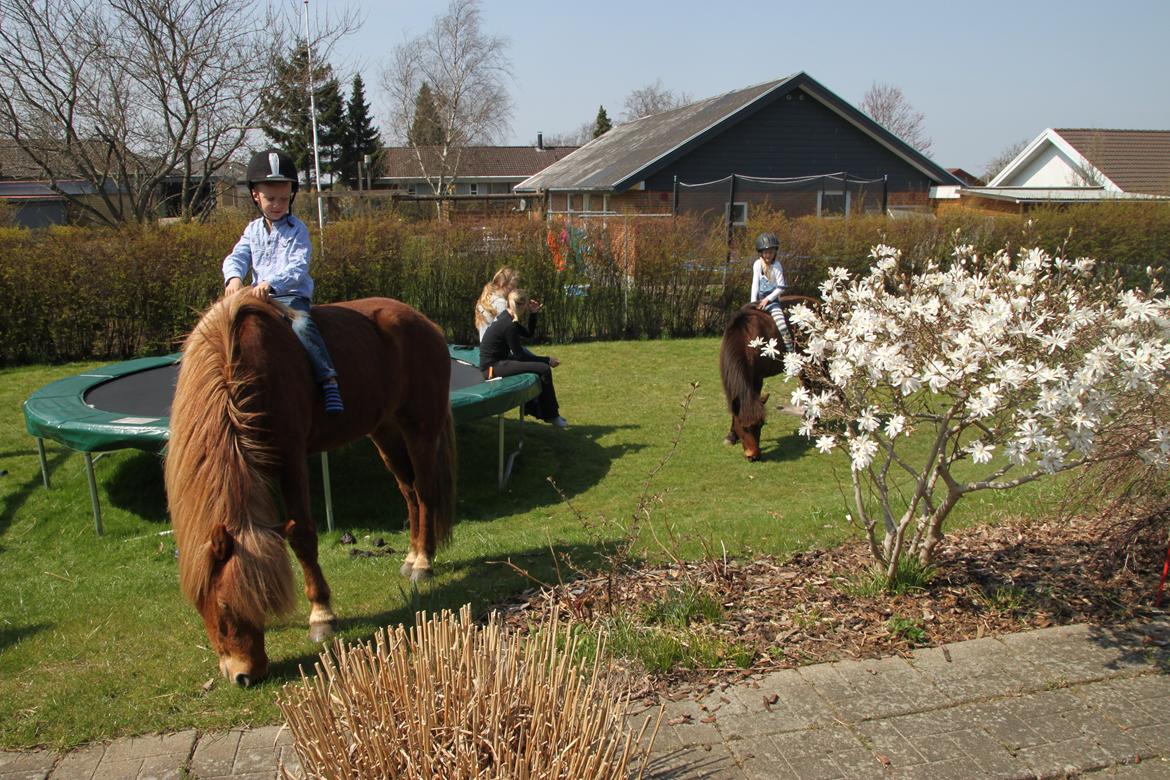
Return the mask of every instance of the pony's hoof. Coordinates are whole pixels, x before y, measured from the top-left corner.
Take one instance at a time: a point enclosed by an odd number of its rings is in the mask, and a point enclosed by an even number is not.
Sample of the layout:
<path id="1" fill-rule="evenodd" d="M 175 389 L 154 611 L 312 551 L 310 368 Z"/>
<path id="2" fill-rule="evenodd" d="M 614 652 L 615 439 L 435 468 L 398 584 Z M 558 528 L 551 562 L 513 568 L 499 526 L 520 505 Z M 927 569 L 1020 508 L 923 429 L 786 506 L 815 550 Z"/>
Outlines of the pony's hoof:
<path id="1" fill-rule="evenodd" d="M 425 569 L 413 568 L 410 577 L 412 583 L 419 583 L 431 579 L 433 573 L 431 569 Z"/>
<path id="2" fill-rule="evenodd" d="M 400 568 L 400 575 L 404 577 L 412 577 L 414 571 L 414 567 L 412 562 L 405 562 Z"/>
<path id="3" fill-rule="evenodd" d="M 738 437 L 731 433 L 729 433 L 723 440 L 723 444 L 728 446 L 738 444 Z"/>
<path id="4" fill-rule="evenodd" d="M 309 640 L 314 643 L 320 643 L 328 640 L 334 635 L 336 628 L 335 620 L 330 622 L 311 623 L 309 630 Z"/>

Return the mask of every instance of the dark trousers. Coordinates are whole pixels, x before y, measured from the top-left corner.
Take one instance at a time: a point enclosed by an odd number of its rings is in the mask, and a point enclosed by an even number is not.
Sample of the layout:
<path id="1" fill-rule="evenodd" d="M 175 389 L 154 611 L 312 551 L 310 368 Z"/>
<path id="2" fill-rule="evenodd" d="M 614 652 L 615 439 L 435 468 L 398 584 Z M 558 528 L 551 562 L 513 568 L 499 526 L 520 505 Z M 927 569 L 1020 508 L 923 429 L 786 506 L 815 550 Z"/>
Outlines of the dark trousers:
<path id="1" fill-rule="evenodd" d="M 538 397 L 527 402 L 524 408 L 525 413 L 546 421 L 559 417 L 559 407 L 553 383 L 552 369 L 546 362 L 534 361 L 501 360 L 491 365 L 492 377 L 503 377 L 532 372 L 540 377 L 541 391 Z"/>

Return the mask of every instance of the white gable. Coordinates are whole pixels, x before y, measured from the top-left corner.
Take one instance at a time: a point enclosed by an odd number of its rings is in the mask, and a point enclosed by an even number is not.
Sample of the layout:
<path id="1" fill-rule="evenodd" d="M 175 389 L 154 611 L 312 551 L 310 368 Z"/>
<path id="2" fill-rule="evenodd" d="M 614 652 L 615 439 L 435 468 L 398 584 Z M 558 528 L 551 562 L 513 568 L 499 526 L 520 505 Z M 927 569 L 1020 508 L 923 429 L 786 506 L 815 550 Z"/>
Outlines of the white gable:
<path id="1" fill-rule="evenodd" d="M 1017 170 L 1008 180 L 1001 182 L 999 186 L 1043 187 L 1085 186 L 1084 176 L 1080 174 L 1076 163 L 1060 150 L 1048 143 L 1036 155 Z"/>
<path id="2" fill-rule="evenodd" d="M 1096 168 L 1079 152 L 1052 129 L 1046 129 L 988 183 L 988 187 L 1019 187 L 1042 188 L 1093 187 L 1103 188 L 1109 192 L 1121 192 L 1121 189 Z"/>

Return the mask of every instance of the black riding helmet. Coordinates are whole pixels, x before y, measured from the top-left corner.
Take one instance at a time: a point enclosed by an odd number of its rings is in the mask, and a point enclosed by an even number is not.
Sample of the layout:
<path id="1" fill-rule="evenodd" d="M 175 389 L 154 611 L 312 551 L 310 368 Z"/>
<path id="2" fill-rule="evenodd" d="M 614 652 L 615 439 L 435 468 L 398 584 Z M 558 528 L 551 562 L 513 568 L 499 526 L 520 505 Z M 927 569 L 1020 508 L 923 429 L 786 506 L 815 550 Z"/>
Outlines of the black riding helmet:
<path id="1" fill-rule="evenodd" d="M 759 235 L 756 240 L 756 251 L 761 252 L 770 249 L 779 249 L 780 245 L 778 238 L 775 233 L 769 232 L 764 232 Z"/>
<path id="2" fill-rule="evenodd" d="M 254 190 L 257 184 L 265 182 L 292 182 L 292 199 L 289 201 L 294 200 L 299 187 L 298 172 L 295 164 L 290 156 L 276 148 L 270 148 L 253 155 L 247 167 L 247 181 L 250 189 Z"/>

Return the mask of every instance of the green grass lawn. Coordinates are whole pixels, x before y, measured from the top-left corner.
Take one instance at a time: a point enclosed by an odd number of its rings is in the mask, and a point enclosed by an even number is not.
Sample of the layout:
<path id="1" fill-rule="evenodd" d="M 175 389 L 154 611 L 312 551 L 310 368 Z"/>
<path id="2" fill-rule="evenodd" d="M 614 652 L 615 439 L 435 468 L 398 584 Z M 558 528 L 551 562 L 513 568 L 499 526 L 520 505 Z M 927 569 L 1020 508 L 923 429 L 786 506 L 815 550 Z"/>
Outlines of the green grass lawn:
<path id="1" fill-rule="evenodd" d="M 458 518 L 453 544 L 436 559 L 435 578 L 414 595 L 397 572 L 406 543 L 402 500 L 370 444 L 363 441 L 330 456 L 337 530 L 322 534 L 321 557 L 345 640 L 362 639 L 384 624 L 410 620 L 414 609 L 440 610 L 470 602 L 478 611 L 533 584 L 501 561 L 509 561 L 548 583 L 558 578 L 550 548 L 582 564 L 594 562 L 635 510 L 647 477 L 669 453 L 692 381 L 698 383 L 678 448 L 653 481 L 655 523 L 673 528 L 674 554 L 695 559 L 709 550 L 736 556 L 788 553 L 837 543 L 855 532 L 843 521 L 849 474 L 844 457 L 820 455 L 796 434 L 798 419 L 772 411 L 761 462 L 747 463 L 739 449 L 721 445 L 729 424 L 718 376 L 718 340 L 710 339 L 579 344 L 543 349 L 563 360 L 555 376 L 568 431 L 526 422 L 525 444 L 506 492 L 496 492 L 496 422 L 485 419 L 459 428 L 460 465 Z M 242 691 L 221 681 L 200 620 L 179 592 L 158 456 L 131 451 L 107 454 L 96 465 L 106 535 L 94 536 L 82 456 L 47 442 L 52 490 L 42 487 L 34 441 L 25 431 L 19 404 L 39 386 L 86 368 L 76 365 L 0 370 L 0 595 L 0 747 L 67 746 L 120 735 L 279 722 L 273 692 L 316 659 L 318 649 L 307 641 L 307 606 L 267 632 L 273 676 L 260 687 Z M 1042 484 L 1004 495 L 976 494 L 958 505 L 952 524 L 1043 512 L 1054 490 Z M 397 552 L 393 557 L 354 557 L 338 539 L 348 529 L 366 550 L 378 536 Z M 312 489 L 319 526 L 325 526 L 317 464 Z M 790 388 L 776 378 L 769 382 L 774 402 L 787 398 Z M 642 555 L 663 557 L 643 531 Z M 508 423 L 509 442 L 516 440 L 515 412 Z"/>

